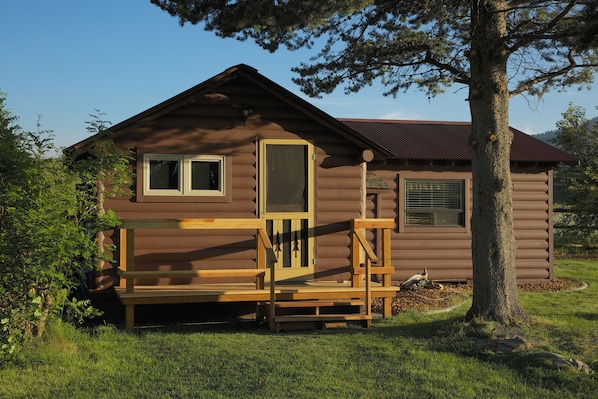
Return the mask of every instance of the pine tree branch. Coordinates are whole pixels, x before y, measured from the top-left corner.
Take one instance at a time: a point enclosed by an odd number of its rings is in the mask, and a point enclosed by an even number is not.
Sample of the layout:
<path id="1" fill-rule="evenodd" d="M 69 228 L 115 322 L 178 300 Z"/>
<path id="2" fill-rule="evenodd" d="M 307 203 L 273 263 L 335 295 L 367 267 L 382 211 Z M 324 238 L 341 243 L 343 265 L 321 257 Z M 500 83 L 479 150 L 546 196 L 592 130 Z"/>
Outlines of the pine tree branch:
<path id="1" fill-rule="evenodd" d="M 450 64 L 443 63 L 433 58 L 430 52 L 427 52 L 425 57 L 423 61 L 428 64 L 434 66 L 438 67 L 439 69 L 447 71 L 453 75 L 455 83 L 460 83 L 465 85 L 469 85 L 470 81 L 470 77 L 465 71 L 461 70 Z"/>
<path id="2" fill-rule="evenodd" d="M 533 41 L 549 38 L 555 38 L 557 35 L 551 35 L 545 36 L 547 33 L 552 31 L 569 13 L 577 4 L 577 0 L 571 0 L 567 6 L 552 20 L 542 28 L 536 31 L 522 35 L 515 42 L 508 50 L 512 54 L 522 47 L 528 47 Z M 511 39 L 516 39 L 518 35 L 510 36 Z M 565 36 L 569 36 L 566 33 Z"/>
<path id="3" fill-rule="evenodd" d="M 532 87 L 536 85 L 556 78 L 563 75 L 567 74 L 575 69 L 584 68 L 593 68 L 598 67 L 598 63 L 586 64 L 578 64 L 575 60 L 573 54 L 573 50 L 570 50 L 567 56 L 569 63 L 568 65 L 562 68 L 553 71 L 549 71 L 543 74 L 527 80 L 521 83 L 514 89 L 509 92 L 509 98 L 522 93 L 528 90 Z"/>

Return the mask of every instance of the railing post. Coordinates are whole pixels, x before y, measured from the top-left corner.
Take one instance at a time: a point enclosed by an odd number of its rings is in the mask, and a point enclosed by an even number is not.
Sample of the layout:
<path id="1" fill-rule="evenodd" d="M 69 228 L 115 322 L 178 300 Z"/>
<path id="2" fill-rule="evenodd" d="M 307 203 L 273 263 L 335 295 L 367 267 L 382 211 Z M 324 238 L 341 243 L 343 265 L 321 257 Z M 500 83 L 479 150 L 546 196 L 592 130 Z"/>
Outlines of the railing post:
<path id="1" fill-rule="evenodd" d="M 126 271 L 135 271 L 135 255 L 134 257 L 135 247 L 134 241 L 135 237 L 135 229 L 124 229 L 125 233 L 125 257 Z M 135 282 L 134 279 L 130 279 L 126 279 L 126 293 L 134 293 L 134 286 Z"/>
<path id="2" fill-rule="evenodd" d="M 366 255 L 365 266 L 366 270 L 365 271 L 365 297 L 366 315 L 370 317 L 367 321 L 367 327 L 370 327 L 371 323 L 372 309 L 372 294 L 371 283 L 372 285 L 371 278 L 371 261 L 370 257 Z"/>
<path id="3" fill-rule="evenodd" d="M 118 266 L 120 270 L 125 271 L 127 270 L 127 229 L 121 228 L 119 230 L 119 264 Z M 122 275 L 119 279 L 119 287 L 126 287 L 126 279 Z"/>
<path id="4" fill-rule="evenodd" d="M 120 228 L 119 268 L 125 273 L 121 273 L 119 285 L 120 287 L 124 286 L 127 293 L 134 293 L 134 279 L 130 279 L 126 278 L 126 271 L 135 271 L 134 244 L 134 240 L 135 236 L 134 229 Z M 128 330 L 133 330 L 134 326 L 134 304 L 127 304 L 125 307 L 125 328 Z"/>
<path id="5" fill-rule="evenodd" d="M 383 235 L 382 240 L 382 256 L 383 262 L 382 266 L 386 267 L 392 265 L 391 254 L 391 229 L 387 228 L 383 228 L 382 231 Z M 392 298 L 384 297 L 382 301 L 383 303 L 383 317 L 388 318 L 392 317 Z M 392 274 L 383 274 L 383 287 L 390 287 L 392 284 Z"/>
<path id="6" fill-rule="evenodd" d="M 355 288 L 359 288 L 360 284 L 361 275 L 356 271 L 360 266 L 360 245 L 359 241 L 356 236 L 355 231 L 355 225 L 354 220 L 351 221 L 350 238 L 350 254 L 351 282 L 351 286 Z"/>
<path id="7" fill-rule="evenodd" d="M 259 269 L 265 268 L 265 247 L 263 241 L 261 237 L 261 234 L 259 229 L 257 229 L 256 234 L 256 268 Z"/>
<path id="8" fill-rule="evenodd" d="M 261 236 L 261 230 L 257 228 L 256 233 L 256 268 L 265 270 L 266 254 L 266 250 L 263 239 Z M 258 289 L 264 289 L 264 284 L 265 276 L 263 277 L 258 277 L 256 284 Z"/>
<path id="9" fill-rule="evenodd" d="M 269 328 L 271 332 L 275 332 L 276 327 L 275 318 L 275 303 L 276 299 L 275 276 L 275 265 L 277 261 L 276 257 L 273 251 L 271 243 L 266 230 L 262 227 L 257 229 L 256 238 L 257 236 L 257 242 L 256 246 L 257 252 L 256 258 L 257 268 L 265 271 L 267 264 L 270 268 L 269 284 L 270 292 L 270 298 L 268 310 L 267 309 L 268 315 Z M 265 285 L 265 275 L 261 279 L 258 289 L 263 289 Z"/>
<path id="10" fill-rule="evenodd" d="M 269 265 L 273 268 L 273 265 L 276 261 L 276 257 L 272 250 L 272 245 L 265 229 L 261 227 L 257 229 L 256 236 L 258 241 L 256 245 L 257 254 L 256 255 L 256 266 L 258 269 L 266 271 L 266 266 Z M 258 287 L 258 288 L 262 290 L 265 286 L 265 272 Z"/>
<path id="11" fill-rule="evenodd" d="M 275 320 L 276 312 L 275 300 L 276 302 L 275 281 L 275 265 L 273 262 L 269 262 L 270 266 L 270 279 L 269 283 L 270 291 L 269 314 L 268 320 L 269 324 L 269 330 L 272 332 L 276 332 L 276 324 Z"/>

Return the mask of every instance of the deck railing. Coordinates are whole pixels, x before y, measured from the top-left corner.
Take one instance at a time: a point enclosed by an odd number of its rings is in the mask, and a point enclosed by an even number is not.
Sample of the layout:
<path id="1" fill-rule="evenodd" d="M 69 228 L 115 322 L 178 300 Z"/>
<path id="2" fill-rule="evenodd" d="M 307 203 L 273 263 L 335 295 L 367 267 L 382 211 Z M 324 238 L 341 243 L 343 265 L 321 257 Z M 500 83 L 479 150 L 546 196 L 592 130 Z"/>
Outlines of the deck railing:
<path id="1" fill-rule="evenodd" d="M 256 276 L 256 289 L 263 289 L 265 273 L 267 264 L 273 265 L 277 260 L 265 228 L 266 226 L 265 219 L 195 219 L 147 219 L 123 220 L 120 229 L 120 260 L 117 272 L 121 279 L 120 286 L 125 288 L 127 293 L 134 293 L 135 279 L 168 277 L 177 278 L 208 277 Z M 205 230 L 226 229 L 236 230 L 245 229 L 255 230 L 256 244 L 256 269 L 190 270 L 152 271 L 135 271 L 135 233 L 136 229 L 201 229 Z"/>
<path id="2" fill-rule="evenodd" d="M 270 266 L 270 295 L 269 318 L 271 322 L 274 320 L 276 295 L 276 266 L 277 258 L 273 250 L 273 246 L 267 233 L 265 219 L 194 219 L 145 219 L 123 220 L 120 229 L 120 255 L 117 273 L 121 277 L 120 286 L 128 294 L 135 293 L 135 279 L 172 278 L 201 278 L 242 276 L 243 277 L 256 277 L 256 289 L 264 289 L 266 268 Z M 248 229 L 255 230 L 256 248 L 256 269 L 176 270 L 167 270 L 139 271 L 135 269 L 135 231 L 139 229 L 196 229 L 209 230 L 224 229 L 237 230 Z M 371 317 L 372 293 L 371 274 L 379 274 L 383 276 L 382 283 L 384 287 L 390 287 L 392 274 L 395 268 L 391 266 L 391 255 L 390 234 L 394 226 L 394 219 L 353 219 L 351 223 L 350 235 L 351 239 L 351 287 L 360 288 L 362 279 L 365 280 L 365 303 L 367 315 Z M 376 254 L 365 234 L 367 229 L 376 229 L 381 231 L 381 244 L 379 249 L 380 255 Z M 126 305 L 127 329 L 133 328 L 134 305 Z M 389 317 L 391 313 L 390 298 L 384 297 L 384 316 Z"/>
<path id="3" fill-rule="evenodd" d="M 351 281 L 352 287 L 360 287 L 362 278 L 365 282 L 366 311 L 371 315 L 372 292 L 371 292 L 372 274 L 382 275 L 382 282 L 383 287 L 390 287 L 392 275 L 394 272 L 394 268 L 391 264 L 391 232 L 394 227 L 394 219 L 353 219 L 351 225 Z M 380 242 L 379 255 L 376 254 L 370 243 L 366 238 L 365 229 L 376 229 L 381 236 Z M 383 313 L 385 317 L 389 317 L 391 313 L 391 307 L 392 303 L 390 298 L 383 298 Z"/>
<path id="4" fill-rule="evenodd" d="M 372 274 L 382 274 L 382 287 L 390 287 L 394 268 L 391 264 L 391 232 L 394 227 L 394 219 L 352 219 L 351 224 L 350 236 L 351 240 L 351 287 L 360 288 L 362 278 L 365 282 L 364 290 L 365 294 L 365 313 L 368 317 L 372 317 Z M 269 316 L 270 330 L 275 332 L 276 296 L 276 281 L 275 268 L 271 266 L 270 275 L 270 291 Z M 364 234 L 367 229 L 375 229 L 381 232 L 380 256 L 378 256 Z M 391 298 L 383 297 L 383 317 L 391 317 Z"/>

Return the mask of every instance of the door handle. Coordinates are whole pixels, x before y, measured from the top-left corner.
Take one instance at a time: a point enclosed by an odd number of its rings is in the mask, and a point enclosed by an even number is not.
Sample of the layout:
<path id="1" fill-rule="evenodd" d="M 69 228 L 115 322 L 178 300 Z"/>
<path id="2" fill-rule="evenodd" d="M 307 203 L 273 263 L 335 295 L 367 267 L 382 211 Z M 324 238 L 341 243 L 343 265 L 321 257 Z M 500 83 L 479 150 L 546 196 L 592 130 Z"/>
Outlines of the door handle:
<path id="1" fill-rule="evenodd" d="M 295 257 L 299 256 L 298 255 L 299 249 L 299 243 L 298 234 L 296 230 L 294 233 L 294 244 L 293 249 Z"/>
<path id="2" fill-rule="evenodd" d="M 276 251 L 278 254 L 281 250 L 280 234 L 278 231 L 276 234 L 275 243 L 276 247 Z"/>

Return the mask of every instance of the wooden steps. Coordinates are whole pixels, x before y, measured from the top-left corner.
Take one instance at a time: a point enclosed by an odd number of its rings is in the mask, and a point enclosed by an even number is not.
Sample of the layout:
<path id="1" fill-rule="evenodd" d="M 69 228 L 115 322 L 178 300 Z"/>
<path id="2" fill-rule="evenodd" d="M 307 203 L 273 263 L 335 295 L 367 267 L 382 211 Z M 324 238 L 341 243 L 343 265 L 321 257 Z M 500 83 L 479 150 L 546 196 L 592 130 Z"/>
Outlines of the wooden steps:
<path id="1" fill-rule="evenodd" d="M 357 306 L 364 306 L 364 300 L 355 300 L 315 300 L 293 301 L 275 302 L 276 308 L 307 308 L 311 307 L 316 308 L 316 312 L 320 307 L 324 307 Z"/>
<path id="2" fill-rule="evenodd" d="M 373 317 L 363 314 L 321 314 L 317 315 L 298 315 L 276 316 L 275 323 L 296 322 L 303 322 L 314 321 L 329 322 L 364 321 L 371 320 Z"/>
<path id="3" fill-rule="evenodd" d="M 365 301 L 358 299 L 322 299 L 316 300 L 284 301 L 274 302 L 274 316 L 268 316 L 273 319 L 268 321 L 271 332 L 280 332 L 281 329 L 297 329 L 324 328 L 334 325 L 334 326 L 345 325 L 351 322 L 359 322 L 365 327 L 369 327 L 372 319 L 372 314 L 363 314 L 363 309 L 365 305 Z M 272 303 L 268 302 L 264 305 L 270 307 Z"/>

